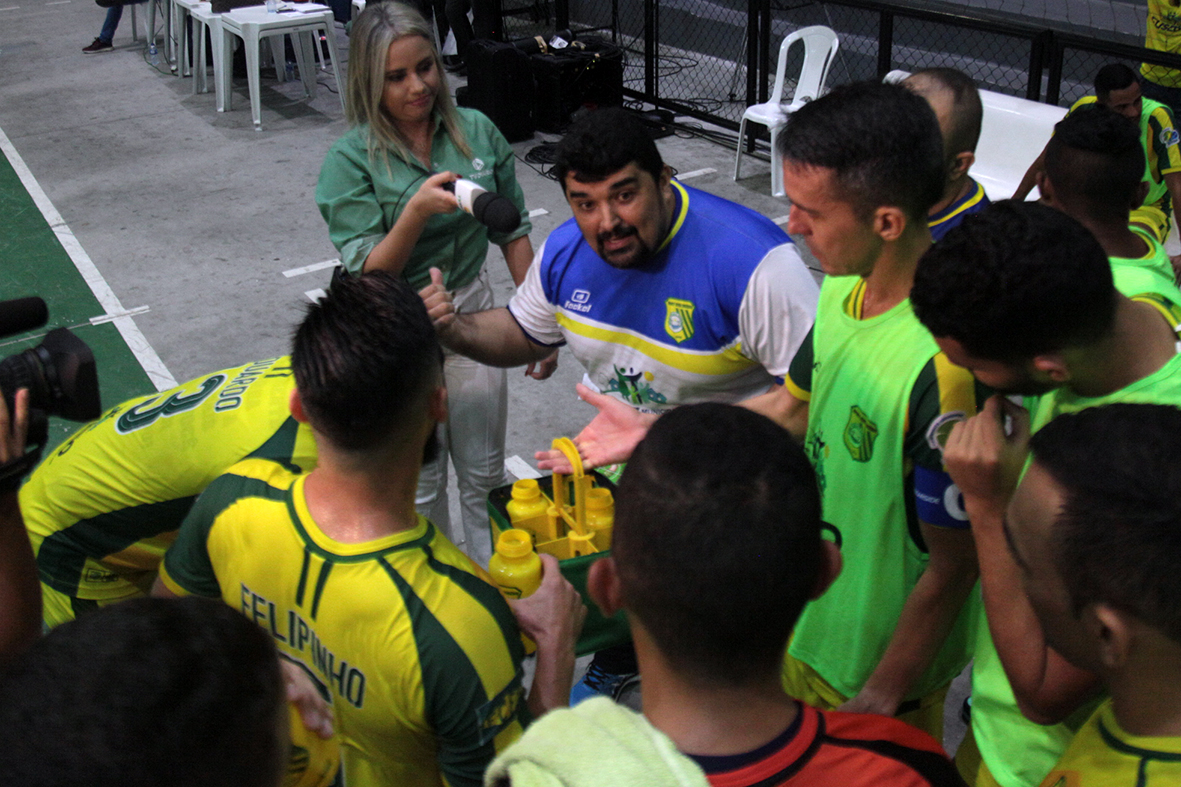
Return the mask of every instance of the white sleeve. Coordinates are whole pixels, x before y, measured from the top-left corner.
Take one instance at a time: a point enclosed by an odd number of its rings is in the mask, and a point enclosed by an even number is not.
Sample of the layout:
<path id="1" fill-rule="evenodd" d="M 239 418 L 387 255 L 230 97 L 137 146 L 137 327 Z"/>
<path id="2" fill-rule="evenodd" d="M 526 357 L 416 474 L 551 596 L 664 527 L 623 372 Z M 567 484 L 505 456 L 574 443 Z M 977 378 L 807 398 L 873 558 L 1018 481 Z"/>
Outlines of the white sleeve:
<path id="1" fill-rule="evenodd" d="M 557 323 L 555 306 L 548 300 L 541 282 L 540 269 L 545 249 L 544 241 L 537 250 L 524 279 L 508 303 L 508 310 L 529 339 L 537 343 L 549 346 L 563 344 L 564 337 Z"/>
<path id="2" fill-rule="evenodd" d="M 789 243 L 773 248 L 763 259 L 751 275 L 739 309 L 739 330 L 743 353 L 748 357 L 761 363 L 771 375 L 782 379 L 787 373 L 791 362 L 815 320 L 819 289 L 811 274 L 804 264 L 794 244 Z"/>

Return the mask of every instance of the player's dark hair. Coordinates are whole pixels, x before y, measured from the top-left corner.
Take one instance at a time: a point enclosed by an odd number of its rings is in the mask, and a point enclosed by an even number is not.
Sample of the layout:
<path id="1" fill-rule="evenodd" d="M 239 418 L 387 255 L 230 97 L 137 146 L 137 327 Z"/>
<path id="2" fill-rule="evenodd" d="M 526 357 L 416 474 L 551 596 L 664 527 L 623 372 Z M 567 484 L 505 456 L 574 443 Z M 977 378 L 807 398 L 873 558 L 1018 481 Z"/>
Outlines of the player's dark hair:
<path id="1" fill-rule="evenodd" d="M 290 743 L 280 736 L 286 701 L 275 647 L 268 633 L 219 600 L 193 598 L 164 600 L 143 598 L 114 604 L 59 626 L 13 661 L 0 678 L 0 766 L 6 784 L 41 787 L 274 787 L 280 782 Z"/>
<path id="2" fill-rule="evenodd" d="M 642 122 L 631 113 L 617 107 L 592 110 L 574 122 L 555 149 L 555 160 L 551 172 L 566 191 L 566 176 L 571 173 L 576 181 L 587 183 L 599 182 L 633 162 L 659 182 L 664 169 L 664 163 L 657 147 Z"/>
<path id="3" fill-rule="evenodd" d="M 1138 124 L 1100 104 L 1091 104 L 1079 108 L 1057 124 L 1045 152 L 1045 172 L 1052 184 L 1056 196 L 1070 212 L 1081 211 L 1087 216 L 1101 221 L 1127 223 L 1129 212 L 1133 207 L 1145 168 L 1145 157 Z"/>
<path id="4" fill-rule="evenodd" d="M 1089 231 L 1067 214 L 1039 204 L 1005 200 L 967 218 L 924 254 L 917 266 L 911 297 L 915 314 L 936 338 L 952 338 L 978 358 L 1006 362 L 1024 362 L 1038 355 L 1091 344 L 1108 333 L 1112 328 L 1117 300 L 1108 257 Z"/>
<path id="5" fill-rule="evenodd" d="M 680 407 L 659 419 L 632 455 L 618 489 L 612 550 L 626 607 L 653 636 L 663 655 L 676 670 L 711 684 L 743 685 L 778 672 L 790 632 L 817 581 L 821 558 L 819 494 L 814 473 L 801 448 L 775 423 L 746 409 L 716 402 Z"/>
<path id="6" fill-rule="evenodd" d="M 964 151 L 975 151 L 982 129 L 983 108 L 978 89 L 974 80 L 963 72 L 952 68 L 938 67 L 916 70 L 906 81 L 922 79 L 929 80 L 935 85 L 951 94 L 952 100 L 951 125 L 945 147 L 948 154 L 953 156 Z M 923 85 L 917 92 L 924 96 L 927 91 Z"/>
<path id="7" fill-rule="evenodd" d="M 1115 90 L 1123 90 L 1138 82 L 1137 74 L 1133 69 L 1122 63 L 1111 63 L 1104 66 L 1097 72 L 1093 82 L 1096 95 L 1101 101 L 1105 101 L 1110 93 Z"/>
<path id="8" fill-rule="evenodd" d="M 295 332 L 291 357 L 296 384 L 305 413 L 313 427 L 327 436 L 336 447 L 361 452 L 383 444 L 407 420 L 405 416 L 438 381 L 442 354 L 426 308 L 413 288 L 405 281 L 382 271 L 355 277 L 337 277 L 326 297 L 308 307 L 306 317 Z"/>
<path id="9" fill-rule="evenodd" d="M 943 144 L 936 117 L 926 100 L 903 86 L 874 81 L 840 86 L 790 115 L 786 127 L 779 135 L 780 152 L 787 163 L 833 170 L 842 199 L 851 204 L 863 219 L 879 207 L 890 206 L 901 208 L 912 221 L 925 223 L 929 208 L 941 197 L 944 185 Z"/>
<path id="10" fill-rule="evenodd" d="M 1076 615 L 1089 604 L 1104 603 L 1125 611 L 1181 644 L 1181 410 L 1171 406 L 1120 403 L 1059 416 L 1033 435 L 1031 445 L 1034 459 L 1064 491 L 1064 503 L 1053 530 L 1052 541 L 1058 570 L 1066 585 Z"/>

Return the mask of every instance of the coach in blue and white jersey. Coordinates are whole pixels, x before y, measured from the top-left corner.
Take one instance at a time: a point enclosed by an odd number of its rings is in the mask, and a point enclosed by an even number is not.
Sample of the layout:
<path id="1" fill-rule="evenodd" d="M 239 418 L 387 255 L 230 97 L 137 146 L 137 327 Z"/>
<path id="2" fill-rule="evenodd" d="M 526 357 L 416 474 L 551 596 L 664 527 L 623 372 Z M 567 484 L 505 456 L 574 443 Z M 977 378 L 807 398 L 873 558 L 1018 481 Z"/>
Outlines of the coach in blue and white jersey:
<path id="1" fill-rule="evenodd" d="M 768 391 L 780 383 L 814 319 L 819 290 L 787 235 L 770 220 L 745 207 L 676 182 L 641 123 L 622 110 L 606 109 L 590 113 L 559 143 L 555 170 L 575 216 L 548 236 L 507 308 L 457 315 L 439 281 L 421 291 L 445 345 L 484 363 L 508 367 L 547 357 L 557 345 L 567 344 L 596 388 L 644 411 L 658 413 L 679 405 L 703 401 L 739 401 Z"/>

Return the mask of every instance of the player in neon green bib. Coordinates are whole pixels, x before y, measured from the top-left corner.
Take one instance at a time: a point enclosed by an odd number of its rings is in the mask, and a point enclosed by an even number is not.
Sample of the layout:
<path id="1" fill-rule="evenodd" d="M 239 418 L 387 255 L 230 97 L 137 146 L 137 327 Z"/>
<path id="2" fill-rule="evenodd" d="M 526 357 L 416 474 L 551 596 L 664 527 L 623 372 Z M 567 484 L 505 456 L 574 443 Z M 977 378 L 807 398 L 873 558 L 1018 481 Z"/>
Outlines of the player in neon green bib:
<path id="1" fill-rule="evenodd" d="M 1027 596 L 1040 621 L 1048 644 L 1072 663 L 1101 675 L 1111 694 L 1074 737 L 1064 755 L 1042 782 L 1043 787 L 1161 787 L 1181 783 L 1181 674 L 1176 666 L 1181 655 L 1181 621 L 1175 601 L 1181 591 L 1177 544 L 1181 518 L 1181 409 L 1162 405 L 1111 404 L 1061 416 L 1037 432 L 1030 442 L 1033 461 L 1009 504 L 1006 526 L 1009 545 Z"/>
<path id="2" fill-rule="evenodd" d="M 971 370 L 980 381 L 1003 393 L 1041 394 L 1031 418 L 1034 431 L 1060 413 L 1117 401 L 1181 402 L 1181 356 L 1177 355 L 1176 327 L 1155 304 L 1128 299 L 1115 289 L 1107 255 L 1094 237 L 1073 219 L 1056 210 L 1032 203 L 998 203 L 954 230 L 921 261 L 911 296 L 917 313 L 952 361 Z M 1037 784 L 1047 773 L 1084 717 L 1099 685 L 1096 676 L 1071 666 L 1046 646 L 1028 599 L 1018 591 L 1017 567 L 1007 553 L 1002 526 L 1004 510 L 1026 456 L 1018 438 L 1025 411 L 995 396 L 980 415 L 953 428 L 944 458 L 962 491 L 976 541 L 987 621 L 978 632 L 973 673 L 972 732 L 988 775 L 1004 787 Z M 1009 439 L 1003 431 L 1006 414 L 1016 423 Z"/>
<path id="3" fill-rule="evenodd" d="M 1045 203 L 1074 217 L 1095 236 L 1109 257 L 1117 289 L 1128 297 L 1154 296 L 1169 309 L 1181 308 L 1181 294 L 1173 280 L 1173 268 L 1161 244 L 1138 225 L 1129 223 L 1129 212 L 1142 201 L 1145 185 L 1140 179 L 1144 158 L 1135 124 L 1103 106 L 1088 106 L 1069 115 L 1055 126 L 1055 135 L 1046 146 L 1045 169 L 1038 177 L 1038 184 Z"/>
<path id="4" fill-rule="evenodd" d="M 916 261 L 932 241 L 926 223 L 928 209 L 943 193 L 942 141 L 927 102 L 901 86 L 864 83 L 837 88 L 794 114 L 782 136 L 786 190 L 792 204 L 789 232 L 801 234 L 826 273 L 815 329 L 793 362 L 785 387 L 795 399 L 782 409 L 797 419 L 781 418 L 802 433 L 821 485 L 824 518 L 843 533 L 844 570 L 825 596 L 804 610 L 789 647 L 783 679 L 788 693 L 824 707 L 900 715 L 930 732 L 942 727 L 942 691 L 967 661 L 971 611 L 964 606 L 976 578 L 970 538 L 956 493 L 942 468 L 938 441 L 951 422 L 975 411 L 975 391 L 971 378 L 939 357 L 939 349 L 914 317 L 907 297 Z"/>

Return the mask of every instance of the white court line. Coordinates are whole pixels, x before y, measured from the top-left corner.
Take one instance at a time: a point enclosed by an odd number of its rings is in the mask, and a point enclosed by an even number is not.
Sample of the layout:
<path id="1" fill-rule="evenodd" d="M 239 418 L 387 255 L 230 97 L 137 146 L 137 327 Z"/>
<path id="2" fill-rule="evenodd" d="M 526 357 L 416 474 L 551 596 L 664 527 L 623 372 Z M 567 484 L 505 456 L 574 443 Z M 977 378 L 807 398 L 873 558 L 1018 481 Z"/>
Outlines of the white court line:
<path id="1" fill-rule="evenodd" d="M 784 225 L 789 221 L 790 217 L 788 214 L 783 216 L 777 217 L 772 219 L 773 223 L 780 225 Z"/>
<path id="2" fill-rule="evenodd" d="M 717 172 L 716 168 L 704 168 L 685 173 L 679 173 L 675 176 L 678 181 L 681 181 Z"/>
<path id="3" fill-rule="evenodd" d="M 534 478 L 532 479 L 542 478 L 541 474 L 518 455 L 514 455 L 505 459 L 504 465 L 506 470 L 511 473 L 519 479 Z"/>
<path id="4" fill-rule="evenodd" d="M 52 0 L 54 1 L 44 3 L 47 6 L 51 5 L 66 4 L 72 2 L 72 0 Z"/>
<path id="5" fill-rule="evenodd" d="M 162 391 L 176 386 L 177 382 L 130 316 L 76 237 L 45 193 L 5 133 L 0 128 L 0 152 L 4 153 L 26 189 L 107 315 L 111 315 L 113 323 L 157 390 Z"/>
<path id="6" fill-rule="evenodd" d="M 327 295 L 326 291 L 321 288 L 317 288 L 305 292 L 305 296 L 313 303 L 317 303 Z"/>
<path id="7" fill-rule="evenodd" d="M 21 6 L 14 6 L 12 7 L 8 7 L 0 8 L 0 12 L 9 11 L 19 10 Z"/>
<path id="8" fill-rule="evenodd" d="M 533 218 L 544 215 L 548 215 L 549 211 L 543 208 L 538 208 L 530 211 L 528 214 L 528 218 Z"/>
<path id="9" fill-rule="evenodd" d="M 97 316 L 89 320 L 90 325 L 97 325 L 112 322 L 118 318 L 125 317 L 129 317 L 145 313 L 149 311 L 149 306 L 146 305 L 130 309 L 118 314 L 110 314 Z"/>
<path id="10" fill-rule="evenodd" d="M 283 271 L 283 276 L 290 278 L 312 272 L 329 268 L 333 268 L 341 265 L 339 258 L 325 261 Z"/>

